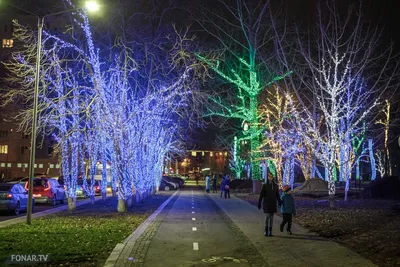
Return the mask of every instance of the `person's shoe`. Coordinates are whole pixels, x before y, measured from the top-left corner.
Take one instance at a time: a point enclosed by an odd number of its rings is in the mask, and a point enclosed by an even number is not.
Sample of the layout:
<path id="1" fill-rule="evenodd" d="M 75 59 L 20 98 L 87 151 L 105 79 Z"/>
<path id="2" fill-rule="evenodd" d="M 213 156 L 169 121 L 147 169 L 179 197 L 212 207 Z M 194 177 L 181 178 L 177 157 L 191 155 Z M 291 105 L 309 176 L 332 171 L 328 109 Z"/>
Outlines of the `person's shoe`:
<path id="1" fill-rule="evenodd" d="M 283 232 L 284 228 L 284 225 L 282 223 L 280 226 L 280 232 Z"/>
<path id="2" fill-rule="evenodd" d="M 288 229 L 287 232 L 289 235 L 292 235 L 292 233 L 290 229 Z"/>
<path id="3" fill-rule="evenodd" d="M 272 233 L 272 227 L 270 227 L 268 232 L 268 236 L 273 236 Z"/>
<path id="4" fill-rule="evenodd" d="M 265 230 L 264 235 L 264 236 L 268 236 L 268 234 Z"/>

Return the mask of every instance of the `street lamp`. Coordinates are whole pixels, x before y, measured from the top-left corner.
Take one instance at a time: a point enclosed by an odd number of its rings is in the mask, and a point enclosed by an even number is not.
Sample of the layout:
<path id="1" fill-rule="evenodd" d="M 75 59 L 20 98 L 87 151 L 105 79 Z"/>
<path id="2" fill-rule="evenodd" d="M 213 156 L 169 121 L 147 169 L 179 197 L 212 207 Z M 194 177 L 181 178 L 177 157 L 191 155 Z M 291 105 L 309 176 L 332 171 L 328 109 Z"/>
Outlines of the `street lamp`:
<path id="1" fill-rule="evenodd" d="M 245 132 L 248 131 L 249 127 L 249 125 L 246 121 L 243 126 L 243 128 Z"/>
<path id="2" fill-rule="evenodd" d="M 37 113 L 38 105 L 39 83 L 41 53 L 42 39 L 42 34 L 44 22 L 45 18 L 66 13 L 80 9 L 76 8 L 41 16 L 12 4 L 8 3 L 11 6 L 19 10 L 23 11 L 36 17 L 37 18 L 38 28 L 37 53 L 36 59 L 35 78 L 34 98 L 33 109 L 32 128 L 31 139 L 30 154 L 29 169 L 28 196 L 27 219 L 27 224 L 31 224 L 32 207 L 33 203 L 32 201 L 33 193 L 33 178 L 34 174 L 35 154 L 36 143 L 37 127 Z M 85 9 L 90 12 L 95 12 L 99 10 L 100 6 L 94 1 L 85 1 Z"/>
<path id="3" fill-rule="evenodd" d="M 94 1 L 86 1 L 85 3 L 85 7 L 88 11 L 93 12 L 98 12 L 100 9 L 100 4 L 99 6 L 98 2 Z"/>

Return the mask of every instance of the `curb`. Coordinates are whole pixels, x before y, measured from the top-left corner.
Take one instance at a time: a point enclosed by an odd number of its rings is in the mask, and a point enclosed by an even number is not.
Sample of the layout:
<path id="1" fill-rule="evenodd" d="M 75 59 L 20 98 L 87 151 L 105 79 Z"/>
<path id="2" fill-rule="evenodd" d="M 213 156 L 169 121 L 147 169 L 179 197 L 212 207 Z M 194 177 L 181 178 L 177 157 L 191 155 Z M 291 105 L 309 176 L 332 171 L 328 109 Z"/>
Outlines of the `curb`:
<path id="1" fill-rule="evenodd" d="M 148 227 L 155 219 L 158 215 L 172 199 L 180 190 L 179 189 L 161 204 L 159 208 L 134 230 L 132 234 L 127 237 L 122 243 L 117 244 L 104 264 L 104 267 L 111 267 L 115 266 L 116 263 L 127 243 L 131 242 L 136 242 L 136 241 L 144 232 Z"/>
<path id="2" fill-rule="evenodd" d="M 64 206 L 53 208 L 43 211 L 35 213 L 32 214 L 32 219 L 35 219 L 44 216 L 59 212 L 68 209 L 68 205 L 64 205 Z M 0 228 L 2 228 L 19 223 L 24 222 L 27 220 L 26 216 L 27 215 L 15 218 L 0 222 Z M 91 199 L 85 199 L 76 203 L 76 207 L 91 203 Z M 95 197 L 95 202 L 103 198 L 101 197 Z"/>

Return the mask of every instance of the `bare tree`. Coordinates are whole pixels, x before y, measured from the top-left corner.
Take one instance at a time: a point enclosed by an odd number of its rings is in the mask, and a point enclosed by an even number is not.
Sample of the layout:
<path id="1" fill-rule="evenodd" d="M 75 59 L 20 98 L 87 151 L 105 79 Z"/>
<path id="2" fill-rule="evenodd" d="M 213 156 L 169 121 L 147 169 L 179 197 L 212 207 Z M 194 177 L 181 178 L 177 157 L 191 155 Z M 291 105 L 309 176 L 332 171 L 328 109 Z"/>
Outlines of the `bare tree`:
<path id="1" fill-rule="evenodd" d="M 319 148 L 316 154 L 319 160 L 325 167 L 327 176 L 331 206 L 334 206 L 336 171 L 336 164 L 338 160 L 340 166 L 348 163 L 349 156 L 341 158 L 338 152 L 340 146 L 346 146 L 350 152 L 350 145 L 353 139 L 362 133 L 364 120 L 368 125 L 372 123 L 369 116 L 377 105 L 383 93 L 388 89 L 397 88 L 397 84 L 393 82 L 393 78 L 398 74 L 398 63 L 391 64 L 395 57 L 391 46 L 384 50 L 379 50 L 381 31 L 362 20 L 362 3 L 350 7 L 346 16 L 341 15 L 334 1 L 328 1 L 324 6 L 318 5 L 318 18 L 317 27 L 308 35 L 303 35 L 297 30 L 299 59 L 299 72 L 295 79 L 289 76 L 287 88 L 295 89 L 299 98 L 301 95 L 300 90 L 305 87 L 316 99 L 316 106 L 312 106 L 312 102 L 303 97 L 300 102 L 303 105 L 297 114 L 302 121 L 304 126 L 302 133 L 305 140 L 311 145 L 314 140 L 318 140 Z M 279 50 L 283 65 L 288 69 L 293 67 L 287 59 L 284 45 L 280 43 Z M 323 117 L 323 126 L 320 131 L 316 125 L 315 114 Z M 351 178 L 343 176 L 347 183 Z M 306 68 L 306 72 L 300 70 Z"/>

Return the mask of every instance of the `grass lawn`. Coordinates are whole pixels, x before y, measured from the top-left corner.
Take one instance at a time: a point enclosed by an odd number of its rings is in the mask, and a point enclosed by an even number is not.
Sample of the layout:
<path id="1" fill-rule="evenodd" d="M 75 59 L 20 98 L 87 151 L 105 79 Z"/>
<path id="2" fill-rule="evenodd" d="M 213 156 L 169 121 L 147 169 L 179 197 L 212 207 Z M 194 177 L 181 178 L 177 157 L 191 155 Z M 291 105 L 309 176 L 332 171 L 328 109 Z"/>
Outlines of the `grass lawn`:
<path id="1" fill-rule="evenodd" d="M 87 205 L 79 207 L 77 211 L 72 213 L 64 212 L 39 218 L 34 220 L 31 226 L 21 223 L 0 229 L 0 267 L 11 254 L 49 254 L 50 262 L 46 266 L 102 266 L 117 243 L 121 242 L 151 214 L 156 210 L 161 203 L 169 197 L 166 195 L 156 195 L 143 203 L 134 207 L 127 214 L 118 214 L 116 211 L 116 200 L 112 199 L 96 202 L 95 206 Z"/>
<path id="2" fill-rule="evenodd" d="M 333 240 L 369 259 L 377 265 L 381 267 L 400 266 L 400 217 L 399 202 L 386 200 L 360 199 L 350 199 L 347 203 L 341 199 L 337 199 L 336 204 L 336 209 L 329 209 L 329 202 L 325 199 L 319 199 L 302 197 L 294 195 L 297 212 L 294 222 L 305 227 L 322 236 Z M 258 195 L 248 194 L 249 195 L 241 194 L 237 196 L 257 206 L 258 199 Z"/>

